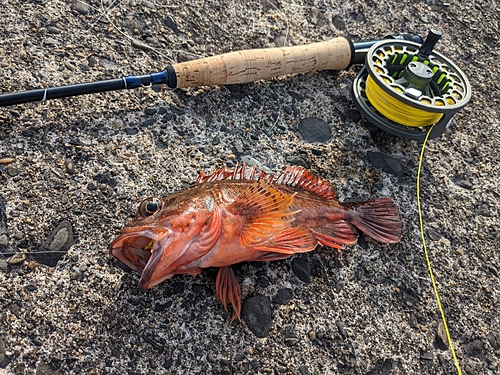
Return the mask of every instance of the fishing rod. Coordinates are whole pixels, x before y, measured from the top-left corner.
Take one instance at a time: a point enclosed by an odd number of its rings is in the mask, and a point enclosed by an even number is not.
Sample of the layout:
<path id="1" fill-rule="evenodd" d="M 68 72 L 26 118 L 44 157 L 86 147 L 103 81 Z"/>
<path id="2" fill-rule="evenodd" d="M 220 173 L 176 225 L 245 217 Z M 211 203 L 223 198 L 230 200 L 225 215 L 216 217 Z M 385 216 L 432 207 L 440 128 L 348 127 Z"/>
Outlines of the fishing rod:
<path id="1" fill-rule="evenodd" d="M 326 41 L 300 46 L 244 50 L 174 64 L 161 71 L 143 75 L 40 89 L 0 95 L 0 107 L 52 99 L 142 87 L 157 84 L 164 84 L 173 89 L 200 86 L 239 84 L 290 74 L 327 70 L 345 70 L 356 64 L 365 64 L 354 81 L 351 94 L 356 105 L 369 122 L 390 133 L 408 139 L 424 139 L 427 132 L 431 131 L 430 138 L 438 137 L 451 123 L 451 117 L 470 100 L 470 84 L 459 68 L 443 56 L 432 51 L 442 33 L 432 30 L 425 41 L 420 35 L 406 33 L 377 40 L 354 42 L 344 37 L 339 37 Z"/>

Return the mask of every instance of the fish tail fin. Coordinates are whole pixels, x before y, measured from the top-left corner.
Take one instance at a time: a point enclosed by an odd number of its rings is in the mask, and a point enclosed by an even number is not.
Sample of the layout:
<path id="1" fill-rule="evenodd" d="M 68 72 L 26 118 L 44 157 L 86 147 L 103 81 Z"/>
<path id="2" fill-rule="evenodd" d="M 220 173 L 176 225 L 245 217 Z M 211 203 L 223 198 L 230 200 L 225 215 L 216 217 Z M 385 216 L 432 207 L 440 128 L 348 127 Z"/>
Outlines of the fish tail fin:
<path id="1" fill-rule="evenodd" d="M 372 201 L 346 204 L 343 205 L 350 208 L 351 217 L 349 221 L 355 226 L 369 236 L 378 241 L 386 243 L 392 243 L 397 242 L 401 239 L 402 223 L 398 208 L 392 199 L 388 198 L 380 198 Z"/>

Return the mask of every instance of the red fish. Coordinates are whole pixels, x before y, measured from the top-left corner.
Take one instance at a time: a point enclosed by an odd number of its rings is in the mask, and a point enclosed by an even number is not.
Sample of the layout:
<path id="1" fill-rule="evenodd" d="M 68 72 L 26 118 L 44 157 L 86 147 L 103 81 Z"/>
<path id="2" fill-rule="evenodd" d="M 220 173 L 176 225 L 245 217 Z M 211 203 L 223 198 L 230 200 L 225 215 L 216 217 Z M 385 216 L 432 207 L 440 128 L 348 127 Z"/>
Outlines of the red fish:
<path id="1" fill-rule="evenodd" d="M 374 239 L 386 243 L 393 243 L 400 240 L 402 225 L 398 209 L 392 199 L 382 198 L 370 201 L 353 203 L 338 203 L 333 188 L 328 182 L 316 177 L 301 167 L 291 166 L 278 176 L 255 168 L 239 165 L 232 171 L 222 168 L 206 176 L 202 171 L 193 186 L 162 198 L 149 197 L 141 203 L 135 217 L 110 245 L 111 254 L 134 270 L 142 274 L 139 283 L 140 288 L 148 289 L 177 274 L 197 275 L 206 267 L 219 267 L 216 283 L 216 292 L 227 312 L 227 302 L 231 303 L 234 315 L 240 319 L 241 301 L 239 284 L 230 266 L 245 261 L 269 261 L 283 259 L 295 254 L 312 251 L 317 245 L 339 248 L 356 242 L 358 235 L 355 227 Z"/>

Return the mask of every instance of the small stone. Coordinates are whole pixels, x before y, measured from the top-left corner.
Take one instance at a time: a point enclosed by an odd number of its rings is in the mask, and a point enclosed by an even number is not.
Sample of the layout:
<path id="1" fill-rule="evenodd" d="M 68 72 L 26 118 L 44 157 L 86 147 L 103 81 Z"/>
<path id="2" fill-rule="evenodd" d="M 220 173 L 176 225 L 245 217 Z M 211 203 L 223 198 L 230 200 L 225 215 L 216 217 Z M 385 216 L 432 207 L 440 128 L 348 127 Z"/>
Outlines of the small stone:
<path id="1" fill-rule="evenodd" d="M 379 168 L 387 172 L 396 176 L 400 176 L 404 175 L 404 169 L 401 163 L 396 159 L 382 153 L 369 151 L 368 150 L 367 155 L 368 163 L 375 168 Z"/>
<path id="2" fill-rule="evenodd" d="M 446 348 L 448 345 L 448 341 L 445 329 L 444 330 L 444 325 L 442 321 L 440 321 L 438 325 L 436 334 L 438 339 L 439 339 L 441 345 L 444 345 Z"/>
<path id="3" fill-rule="evenodd" d="M 293 295 L 292 289 L 288 288 L 283 288 L 279 290 L 278 291 L 273 299 L 273 303 L 281 305 L 283 305 L 287 303 L 292 299 Z"/>
<path id="4" fill-rule="evenodd" d="M 9 257 L 8 263 L 11 265 L 18 265 L 23 263 L 26 259 L 26 255 L 25 253 L 17 252 L 10 258 Z"/>
<path id="5" fill-rule="evenodd" d="M 328 143 L 332 136 L 332 130 L 329 123 L 319 118 L 315 117 L 308 117 L 303 119 L 299 122 L 298 129 L 300 135 L 304 141 L 311 143 Z"/>
<path id="6" fill-rule="evenodd" d="M 421 359 L 428 360 L 432 361 L 433 359 L 433 351 L 431 350 L 427 350 L 429 351 L 422 352 L 420 356 Z"/>
<path id="7" fill-rule="evenodd" d="M 307 162 L 305 161 L 300 157 L 299 156 L 291 155 L 292 156 L 287 156 L 286 159 L 285 159 L 288 164 L 297 165 L 301 166 L 307 169 L 309 169 L 309 166 Z"/>
<path id="8" fill-rule="evenodd" d="M 0 235 L 0 249 L 5 248 L 7 248 L 9 243 L 9 239 L 8 239 L 7 235 L 3 234 L 4 235 Z"/>
<path id="9" fill-rule="evenodd" d="M 293 259 L 292 264 L 292 270 L 295 275 L 302 281 L 307 284 L 311 282 L 310 271 L 310 269 L 309 264 L 305 258 L 299 257 L 297 257 Z"/>
<path id="10" fill-rule="evenodd" d="M 145 113 L 147 116 L 151 116 L 156 114 L 158 111 L 156 107 L 149 107 L 145 109 Z"/>
<path id="11" fill-rule="evenodd" d="M 28 264 L 28 268 L 31 270 L 35 269 L 37 266 L 36 262 L 32 261 L 31 260 Z"/>
<path id="12" fill-rule="evenodd" d="M 332 18 L 332 22 L 334 27 L 339 30 L 345 30 L 346 28 L 345 22 L 341 16 L 337 15 L 336 15 Z"/>
<path id="13" fill-rule="evenodd" d="M 269 335 L 269 327 L 272 317 L 272 309 L 270 301 L 268 297 L 260 295 L 247 298 L 243 303 L 242 308 L 242 316 L 251 332 L 255 334 L 256 337 L 263 338 Z"/>
<path id="14" fill-rule="evenodd" d="M 70 62 L 66 61 L 65 60 L 64 65 L 66 68 L 67 69 L 71 71 L 75 71 L 76 70 L 76 66 Z"/>
<path id="15" fill-rule="evenodd" d="M 135 39 L 132 39 L 131 44 L 134 47 L 143 50 L 147 51 L 151 49 L 152 48 L 148 45 L 142 42 Z"/>
<path id="16" fill-rule="evenodd" d="M 71 9 L 77 12 L 82 15 L 87 15 L 90 11 L 90 6 L 86 3 L 82 1 L 77 0 L 75 1 L 74 1 L 71 7 Z"/>
<path id="17" fill-rule="evenodd" d="M 0 271 L 6 273 L 9 271 L 8 261 L 7 261 L 4 259 L 0 259 Z"/>
<path id="18" fill-rule="evenodd" d="M 310 340 L 313 341 L 316 339 L 316 332 L 314 331 L 310 331 L 308 334 Z"/>
<path id="19" fill-rule="evenodd" d="M 75 171 L 75 164 L 70 159 L 66 159 L 65 161 L 65 165 L 66 173 L 71 174 L 73 174 Z"/>
<path id="20" fill-rule="evenodd" d="M 300 375 L 311 375 L 311 372 L 309 370 L 307 366 L 303 365 L 302 364 L 299 368 Z"/>

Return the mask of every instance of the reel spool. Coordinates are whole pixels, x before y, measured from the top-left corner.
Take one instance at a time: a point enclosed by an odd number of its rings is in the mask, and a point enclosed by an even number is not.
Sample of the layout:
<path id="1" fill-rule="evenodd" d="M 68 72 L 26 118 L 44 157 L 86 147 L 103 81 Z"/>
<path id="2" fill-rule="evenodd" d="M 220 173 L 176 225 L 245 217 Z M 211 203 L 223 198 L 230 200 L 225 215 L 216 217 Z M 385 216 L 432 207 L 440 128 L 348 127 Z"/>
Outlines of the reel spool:
<path id="1" fill-rule="evenodd" d="M 470 84 L 464 73 L 457 66 L 444 56 L 432 50 L 442 34 L 432 29 L 422 45 L 406 40 L 385 40 L 373 45 L 366 54 L 365 65 L 354 80 L 351 91 L 355 104 L 367 120 L 383 130 L 400 137 L 408 139 L 424 140 L 430 130 L 429 138 L 438 137 L 450 126 L 454 115 L 467 104 L 471 96 Z"/>

